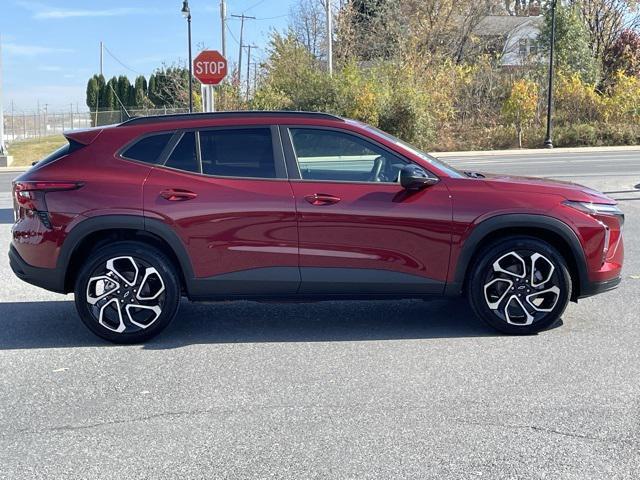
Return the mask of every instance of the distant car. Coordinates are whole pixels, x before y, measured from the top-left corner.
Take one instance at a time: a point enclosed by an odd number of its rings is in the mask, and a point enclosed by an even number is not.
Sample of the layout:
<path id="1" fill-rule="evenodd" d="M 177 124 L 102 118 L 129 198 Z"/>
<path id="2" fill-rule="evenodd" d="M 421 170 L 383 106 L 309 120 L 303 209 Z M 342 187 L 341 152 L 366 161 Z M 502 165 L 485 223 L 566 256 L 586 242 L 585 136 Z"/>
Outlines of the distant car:
<path id="1" fill-rule="evenodd" d="M 477 315 L 502 333 L 531 334 L 547 328 L 559 319 L 569 302 L 617 287 L 623 262 L 622 228 L 625 218 L 612 199 L 587 187 L 545 180 L 460 172 L 394 137 L 362 123 L 326 114 L 298 112 L 230 112 L 135 118 L 119 125 L 66 133 L 69 143 L 14 180 L 15 221 L 9 255 L 12 268 L 21 279 L 54 292 L 74 292 L 77 310 L 84 323 L 99 336 L 117 343 L 143 342 L 159 333 L 175 317 L 181 296 L 206 301 L 242 299 L 277 301 L 418 298 L 467 295 Z"/>

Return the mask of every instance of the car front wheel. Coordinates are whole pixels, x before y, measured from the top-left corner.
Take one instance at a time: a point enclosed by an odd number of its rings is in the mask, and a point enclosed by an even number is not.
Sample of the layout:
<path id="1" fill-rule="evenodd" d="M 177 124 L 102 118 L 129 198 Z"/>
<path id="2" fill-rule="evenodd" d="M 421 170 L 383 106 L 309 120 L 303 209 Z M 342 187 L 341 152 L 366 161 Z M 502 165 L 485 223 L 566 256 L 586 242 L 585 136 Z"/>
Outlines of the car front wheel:
<path id="1" fill-rule="evenodd" d="M 136 242 L 119 242 L 106 247 L 101 248 L 90 255 L 82 267 L 76 279 L 75 290 L 75 302 L 78 313 L 87 327 L 98 336 L 115 343 L 137 343 L 146 341 L 158 334 L 169 324 L 176 314 L 181 294 L 179 280 L 172 262 L 161 252 L 152 246 Z"/>
<path id="2" fill-rule="evenodd" d="M 494 328 L 507 334 L 531 334 L 539 332 L 552 326 L 562 315 L 571 297 L 572 285 L 566 261 L 554 247 L 546 242 L 532 237 L 510 237 L 486 248 L 478 254 L 471 271 L 468 292 L 470 302 L 477 315 Z"/>

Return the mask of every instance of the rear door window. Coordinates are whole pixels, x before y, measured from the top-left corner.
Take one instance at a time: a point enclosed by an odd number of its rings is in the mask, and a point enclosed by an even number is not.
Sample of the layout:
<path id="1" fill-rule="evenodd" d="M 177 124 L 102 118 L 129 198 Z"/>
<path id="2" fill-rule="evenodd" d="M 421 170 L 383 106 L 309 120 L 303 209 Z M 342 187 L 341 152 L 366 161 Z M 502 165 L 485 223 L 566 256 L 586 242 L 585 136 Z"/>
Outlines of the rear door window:
<path id="1" fill-rule="evenodd" d="M 123 152 L 122 155 L 125 158 L 152 164 L 157 164 L 160 160 L 162 154 L 173 134 L 174 133 L 165 133 L 161 134 L 147 136 L 139 140 Z"/>
<path id="2" fill-rule="evenodd" d="M 263 128 L 242 128 L 203 130 L 199 131 L 202 167 L 202 173 L 215 176 L 258 178 L 276 178 L 276 172 L 271 131 L 269 127 Z"/>

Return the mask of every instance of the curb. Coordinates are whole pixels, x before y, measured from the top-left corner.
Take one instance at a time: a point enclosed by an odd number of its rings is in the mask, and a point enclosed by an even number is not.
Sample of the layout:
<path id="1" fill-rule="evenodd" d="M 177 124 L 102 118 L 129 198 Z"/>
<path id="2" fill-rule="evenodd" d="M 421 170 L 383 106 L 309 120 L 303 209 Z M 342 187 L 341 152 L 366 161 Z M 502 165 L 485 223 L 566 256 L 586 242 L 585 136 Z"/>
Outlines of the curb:
<path id="1" fill-rule="evenodd" d="M 527 155 L 534 154 L 551 155 L 561 153 L 590 153 L 623 152 L 627 151 L 640 153 L 640 145 L 634 146 L 621 146 L 599 147 L 583 147 L 561 148 L 545 149 L 547 148 L 533 149 L 519 149 L 497 150 L 470 151 L 448 152 L 430 152 L 430 154 L 436 157 L 452 157 L 481 156 L 504 155 Z"/>

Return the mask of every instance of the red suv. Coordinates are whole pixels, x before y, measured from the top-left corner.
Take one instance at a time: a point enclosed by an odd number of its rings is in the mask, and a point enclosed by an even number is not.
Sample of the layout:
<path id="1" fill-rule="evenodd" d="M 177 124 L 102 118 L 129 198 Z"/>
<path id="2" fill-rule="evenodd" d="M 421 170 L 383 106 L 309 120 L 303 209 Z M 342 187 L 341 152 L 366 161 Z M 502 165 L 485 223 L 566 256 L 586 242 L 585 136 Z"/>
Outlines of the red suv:
<path id="1" fill-rule="evenodd" d="M 611 198 L 583 186 L 538 179 L 460 172 L 388 134 L 362 123 L 326 114 L 298 112 L 227 112 L 136 118 L 119 125 L 67 133 L 68 144 L 41 161 L 14 181 L 15 222 L 9 255 L 12 268 L 20 279 L 55 292 L 73 293 L 80 318 L 95 334 L 117 343 L 146 341 L 164 329 L 176 314 L 181 296 L 194 300 L 290 300 L 419 298 L 467 295 L 477 315 L 502 332 L 527 335 L 549 327 L 561 316 L 568 302 L 617 287 L 623 261 L 622 229 L 624 217 Z"/>

